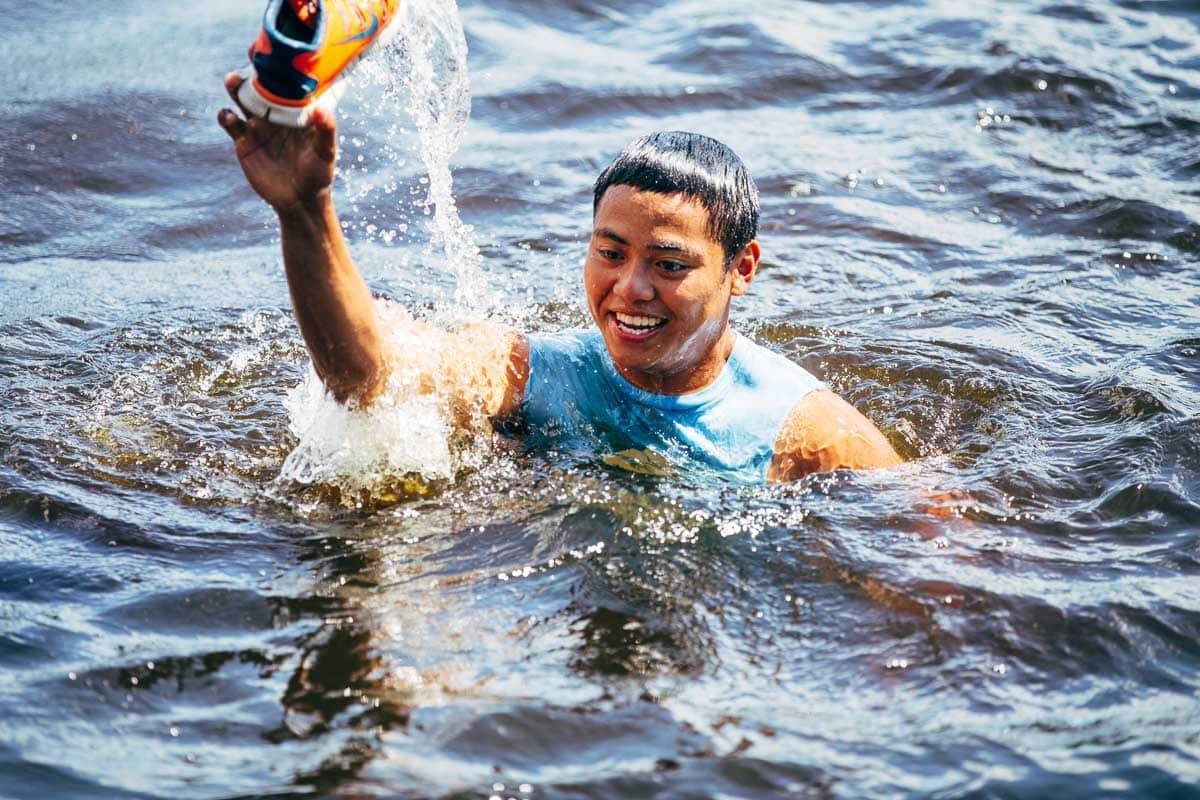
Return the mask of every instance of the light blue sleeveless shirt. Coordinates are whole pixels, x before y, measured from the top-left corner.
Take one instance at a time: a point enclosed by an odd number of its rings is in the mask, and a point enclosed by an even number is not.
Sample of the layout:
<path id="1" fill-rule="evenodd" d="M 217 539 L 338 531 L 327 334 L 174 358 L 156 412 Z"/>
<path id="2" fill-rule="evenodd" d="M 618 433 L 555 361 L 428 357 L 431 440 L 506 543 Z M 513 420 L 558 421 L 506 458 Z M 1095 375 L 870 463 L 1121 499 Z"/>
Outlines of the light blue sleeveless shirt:
<path id="1" fill-rule="evenodd" d="M 534 336 L 530 337 L 530 369 L 522 405 L 523 419 L 532 439 L 544 447 L 580 447 L 615 453 L 630 449 L 649 450 L 677 464 L 701 463 L 727 479 L 749 482 L 763 482 L 772 457 L 775 440 L 788 413 L 806 393 L 825 386 L 803 368 L 737 333 L 731 356 L 715 381 L 699 391 L 683 395 L 658 395 L 636 387 L 617 372 L 598 329 Z"/>

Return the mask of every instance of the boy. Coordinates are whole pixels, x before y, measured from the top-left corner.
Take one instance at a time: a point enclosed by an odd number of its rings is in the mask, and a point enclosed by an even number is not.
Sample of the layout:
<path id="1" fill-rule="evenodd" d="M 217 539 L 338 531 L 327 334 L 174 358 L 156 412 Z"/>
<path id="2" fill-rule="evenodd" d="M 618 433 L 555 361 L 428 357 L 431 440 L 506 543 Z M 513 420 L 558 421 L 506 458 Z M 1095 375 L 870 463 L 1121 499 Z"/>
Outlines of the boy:
<path id="1" fill-rule="evenodd" d="M 894 466 L 902 460 L 875 426 L 802 368 L 735 333 L 728 323 L 732 298 L 746 293 L 759 265 L 757 192 L 741 160 L 723 144 L 695 133 L 655 133 L 630 144 L 598 178 L 594 188 L 593 229 L 584 269 L 584 285 L 596 330 L 534 337 L 481 325 L 450 333 L 426 325 L 422 332 L 455 357 L 440 377 L 472 418 L 521 423 L 536 435 L 581 440 L 614 449 L 647 448 L 676 461 L 696 461 L 736 480 L 788 481 L 816 471 Z M 349 254 L 331 201 L 337 130 L 330 110 L 314 106 L 303 129 L 289 128 L 223 108 L 217 120 L 230 136 L 248 182 L 279 216 L 286 274 L 297 320 L 319 377 L 338 401 L 366 408 L 379 397 L 404 355 L 387 352 L 371 295 Z M 236 100 L 243 80 L 231 73 L 225 86 Z"/>

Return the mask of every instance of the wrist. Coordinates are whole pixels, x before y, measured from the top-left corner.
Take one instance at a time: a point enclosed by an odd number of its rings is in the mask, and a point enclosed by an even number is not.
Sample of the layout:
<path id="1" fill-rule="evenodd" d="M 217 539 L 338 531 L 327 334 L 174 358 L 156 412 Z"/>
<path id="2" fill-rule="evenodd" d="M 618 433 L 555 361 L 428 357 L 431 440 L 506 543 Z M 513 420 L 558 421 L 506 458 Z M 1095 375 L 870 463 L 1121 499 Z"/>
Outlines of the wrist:
<path id="1" fill-rule="evenodd" d="M 311 195 L 300 199 L 288 205 L 274 206 L 274 209 L 282 225 L 291 222 L 300 222 L 331 213 L 333 209 L 332 194 L 330 187 L 325 187 Z"/>

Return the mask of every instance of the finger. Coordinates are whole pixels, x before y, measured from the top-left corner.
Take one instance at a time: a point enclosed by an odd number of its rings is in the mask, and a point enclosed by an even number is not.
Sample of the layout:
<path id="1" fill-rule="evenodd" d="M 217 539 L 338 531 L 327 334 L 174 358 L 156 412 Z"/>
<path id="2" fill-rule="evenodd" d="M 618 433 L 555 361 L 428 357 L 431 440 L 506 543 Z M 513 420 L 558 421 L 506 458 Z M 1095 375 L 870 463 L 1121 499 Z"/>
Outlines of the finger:
<path id="1" fill-rule="evenodd" d="M 231 110 L 227 108 L 222 108 L 217 115 L 217 121 L 230 137 L 235 142 L 244 136 L 247 130 L 246 123 Z"/>
<path id="2" fill-rule="evenodd" d="M 248 116 L 245 120 L 244 127 L 245 132 L 251 135 L 255 141 L 265 141 L 271 137 L 272 129 L 276 127 L 259 117 L 252 116 Z"/>
<path id="3" fill-rule="evenodd" d="M 318 106 L 311 111 L 308 122 L 313 132 L 313 147 L 318 156 L 327 161 L 334 161 L 336 154 L 336 122 L 332 111 L 324 106 Z"/>
<path id="4" fill-rule="evenodd" d="M 253 116 L 245 107 L 241 102 L 238 94 L 240 88 L 246 79 L 240 74 L 236 72 L 230 72 L 224 78 L 224 85 L 229 95 L 238 108 L 247 119 Z"/>

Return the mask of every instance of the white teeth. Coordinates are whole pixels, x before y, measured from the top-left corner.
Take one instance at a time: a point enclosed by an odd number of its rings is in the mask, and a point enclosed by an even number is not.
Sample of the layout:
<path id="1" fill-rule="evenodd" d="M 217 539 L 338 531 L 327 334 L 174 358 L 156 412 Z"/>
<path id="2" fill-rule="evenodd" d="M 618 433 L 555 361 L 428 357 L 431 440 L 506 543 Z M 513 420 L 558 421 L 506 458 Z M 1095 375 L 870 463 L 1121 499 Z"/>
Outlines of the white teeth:
<path id="1" fill-rule="evenodd" d="M 616 311 L 614 314 L 618 323 L 625 327 L 647 329 L 656 327 L 664 321 L 662 318 L 655 317 L 628 315 Z"/>

